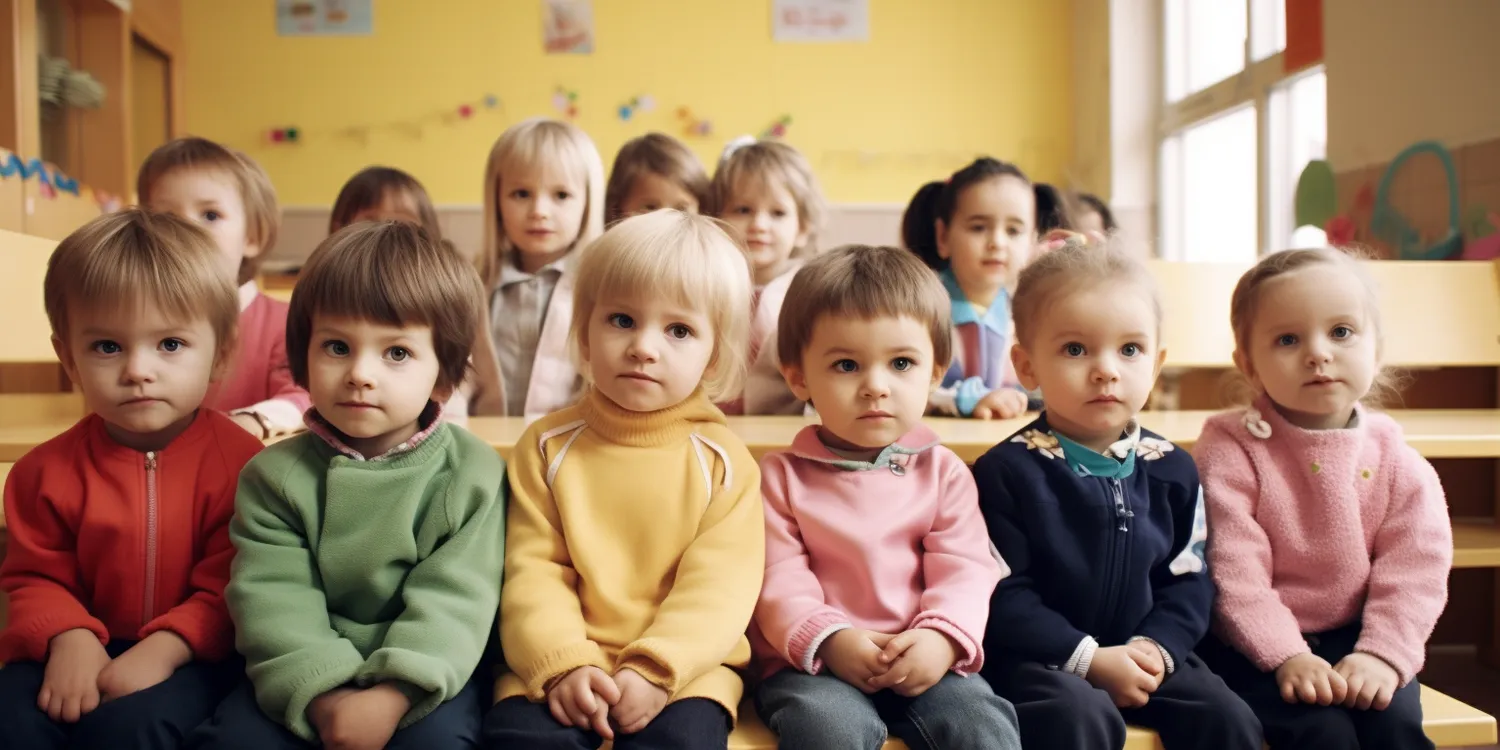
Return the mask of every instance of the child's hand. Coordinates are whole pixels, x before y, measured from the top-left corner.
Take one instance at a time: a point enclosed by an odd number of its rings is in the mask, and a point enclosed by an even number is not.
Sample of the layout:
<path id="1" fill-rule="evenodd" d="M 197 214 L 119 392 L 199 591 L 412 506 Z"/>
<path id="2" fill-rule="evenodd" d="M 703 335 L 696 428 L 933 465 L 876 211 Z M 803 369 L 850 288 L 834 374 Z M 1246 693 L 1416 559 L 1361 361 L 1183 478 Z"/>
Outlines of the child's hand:
<path id="1" fill-rule="evenodd" d="M 870 679 L 887 671 L 889 665 L 881 659 L 883 649 L 894 636 L 886 634 L 852 628 L 845 628 L 826 638 L 818 649 L 817 656 L 839 678 L 869 695 L 880 690 L 869 685 Z"/>
<path id="2" fill-rule="evenodd" d="M 1126 648 L 1131 649 L 1136 662 L 1149 674 L 1155 678 L 1156 687 L 1160 686 L 1166 675 L 1166 664 L 1161 652 L 1153 643 L 1143 640 L 1138 640 L 1126 644 Z"/>
<path id="3" fill-rule="evenodd" d="M 1389 706 L 1395 692 L 1400 686 L 1400 678 L 1395 669 L 1381 658 L 1363 652 L 1353 652 L 1345 657 L 1334 667 L 1334 671 L 1346 680 L 1347 692 L 1342 704 L 1348 708 L 1384 710 Z"/>
<path id="4" fill-rule="evenodd" d="M 98 675 L 97 686 L 102 700 L 107 702 L 150 688 L 167 680 L 177 669 L 192 659 L 191 647 L 179 636 L 169 631 L 159 631 L 148 636 L 109 663 Z"/>
<path id="5" fill-rule="evenodd" d="M 1323 659 L 1311 653 L 1304 653 L 1291 658 L 1278 667 L 1275 674 L 1283 699 L 1289 703 L 1300 702 L 1325 706 L 1344 703 L 1348 687 L 1345 677 L 1337 671 Z"/>
<path id="6" fill-rule="evenodd" d="M 306 711 L 307 717 L 320 737 L 332 736 L 333 728 L 332 723 L 335 706 L 344 698 L 359 691 L 354 688 L 336 688 L 314 698 L 310 703 Z"/>
<path id="7" fill-rule="evenodd" d="M 553 717 L 562 725 L 593 731 L 608 741 L 613 739 L 613 732 L 608 722 L 610 708 L 620 702 L 621 694 L 616 682 L 598 667 L 586 666 L 575 669 L 556 682 L 547 693 L 548 706 Z"/>
<path id="8" fill-rule="evenodd" d="M 1002 388 L 990 392 L 979 401 L 972 412 L 972 416 L 977 419 L 1008 419 L 1019 416 L 1025 412 L 1028 401 L 1027 393 L 1008 388 Z"/>
<path id="9" fill-rule="evenodd" d="M 916 628 L 897 635 L 890 639 L 880 656 L 881 662 L 887 665 L 887 671 L 870 679 L 868 685 L 877 690 L 888 688 L 904 697 L 916 697 L 935 685 L 953 666 L 962 650 L 948 635 L 935 630 L 924 628 Z"/>
<path id="10" fill-rule="evenodd" d="M 608 712 L 618 726 L 622 734 L 634 734 L 643 730 L 659 715 L 666 705 L 669 697 L 666 691 L 650 682 L 633 669 L 625 668 L 619 670 L 614 676 L 614 681 L 619 690 L 619 699 Z"/>
<path id="11" fill-rule="evenodd" d="M 111 661 L 96 635 L 85 629 L 67 630 L 51 638 L 43 682 L 36 703 L 54 722 L 75 723 L 84 715 L 97 708 L 100 702 L 98 677 Z"/>
<path id="12" fill-rule="evenodd" d="M 1127 646 L 1116 646 L 1096 649 L 1086 678 L 1089 683 L 1109 693 L 1116 706 L 1123 708 L 1137 708 L 1145 705 L 1159 683 L 1158 678 L 1152 675 L 1141 662 L 1147 660 L 1134 649 Z"/>
<path id="13" fill-rule="evenodd" d="M 320 728 L 319 735 L 324 747 L 334 750 L 381 750 L 389 742 L 402 718 L 410 709 L 410 700 L 392 684 L 387 682 L 378 684 L 366 689 L 350 691 L 328 707 L 327 730 Z"/>
<path id="14" fill-rule="evenodd" d="M 231 420 L 237 425 L 258 439 L 263 439 L 265 431 L 260 422 L 248 413 L 238 413 L 230 416 Z"/>

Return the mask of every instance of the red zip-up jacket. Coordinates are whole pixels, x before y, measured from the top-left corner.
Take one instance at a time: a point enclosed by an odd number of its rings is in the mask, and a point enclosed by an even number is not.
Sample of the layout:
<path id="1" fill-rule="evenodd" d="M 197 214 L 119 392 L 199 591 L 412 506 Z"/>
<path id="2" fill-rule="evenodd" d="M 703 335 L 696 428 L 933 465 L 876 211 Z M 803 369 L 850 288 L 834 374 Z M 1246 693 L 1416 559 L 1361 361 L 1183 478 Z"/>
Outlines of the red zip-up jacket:
<path id="1" fill-rule="evenodd" d="M 122 446 L 107 435 L 104 421 L 92 413 L 62 434 L 33 449 L 14 465 L 4 488 L 4 504 L 10 542 L 0 572 L 0 586 L 10 597 L 9 622 L 0 634 L 0 662 L 45 660 L 52 637 L 71 629 L 86 628 L 107 644 L 111 638 L 137 640 L 164 629 L 187 641 L 197 659 L 219 661 L 233 651 L 233 628 L 223 598 L 234 550 L 228 536 L 239 472 L 263 444 L 222 414 L 202 408 L 189 427 L 162 451 L 144 453 Z"/>

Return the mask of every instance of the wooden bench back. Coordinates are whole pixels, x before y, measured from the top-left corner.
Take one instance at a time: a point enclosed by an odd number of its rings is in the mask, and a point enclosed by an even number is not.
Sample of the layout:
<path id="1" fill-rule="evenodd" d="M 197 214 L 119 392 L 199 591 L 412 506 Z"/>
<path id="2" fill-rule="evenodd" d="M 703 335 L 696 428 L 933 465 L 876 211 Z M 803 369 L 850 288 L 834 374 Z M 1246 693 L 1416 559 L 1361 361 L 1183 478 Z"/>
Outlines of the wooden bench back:
<path id="1" fill-rule="evenodd" d="M 0 304 L 4 312 L 0 317 L 0 363 L 41 363 L 58 361 L 50 343 L 51 331 L 45 311 L 43 297 L 43 284 L 48 260 L 57 242 L 24 234 L 0 230 L 0 290 Z"/>
<path id="2" fill-rule="evenodd" d="M 1385 345 L 1385 364 L 1400 367 L 1500 366 L 1500 261 L 1362 261 L 1380 289 L 1382 322 Z M 1228 318 L 1232 291 L 1248 265 L 1154 261 L 1147 262 L 1160 286 L 1164 306 L 1163 339 L 1169 368 L 1232 368 L 1233 337 Z"/>

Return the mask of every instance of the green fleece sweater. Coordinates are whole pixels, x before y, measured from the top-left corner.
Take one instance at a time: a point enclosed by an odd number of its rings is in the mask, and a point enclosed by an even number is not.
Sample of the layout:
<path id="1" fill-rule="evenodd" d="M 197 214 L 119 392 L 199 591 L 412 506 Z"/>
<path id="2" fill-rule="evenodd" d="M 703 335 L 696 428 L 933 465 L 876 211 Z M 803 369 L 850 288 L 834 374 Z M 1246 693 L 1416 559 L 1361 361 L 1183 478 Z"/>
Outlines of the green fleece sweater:
<path id="1" fill-rule="evenodd" d="M 237 631 L 236 638 L 261 709 L 305 740 L 318 741 L 305 712 L 313 698 L 349 682 L 362 687 L 391 680 L 413 700 L 401 728 L 416 722 L 458 693 L 474 672 L 493 628 L 500 595 L 507 488 L 504 463 L 492 448 L 467 431 L 443 424 L 412 450 L 373 462 L 346 457 L 315 434 L 304 434 L 270 446 L 251 461 L 241 474 L 230 535 L 237 552 L 226 597 Z"/>

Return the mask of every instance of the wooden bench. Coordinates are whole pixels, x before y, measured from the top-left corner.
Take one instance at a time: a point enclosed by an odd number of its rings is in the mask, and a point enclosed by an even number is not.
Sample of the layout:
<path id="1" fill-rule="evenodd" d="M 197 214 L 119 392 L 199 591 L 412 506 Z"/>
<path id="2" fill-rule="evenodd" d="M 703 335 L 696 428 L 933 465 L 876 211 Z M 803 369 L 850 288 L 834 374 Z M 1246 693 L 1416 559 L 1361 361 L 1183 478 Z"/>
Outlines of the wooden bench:
<path id="1" fill-rule="evenodd" d="M 1429 738 L 1439 747 L 1462 747 L 1495 743 L 1497 738 L 1495 719 L 1438 691 L 1423 686 L 1421 697 L 1424 716 L 1424 727 Z M 759 720 L 748 703 L 741 708 L 739 725 L 730 737 L 729 750 L 775 750 L 777 746 L 775 735 Z M 1127 731 L 1125 750 L 1165 750 L 1155 733 L 1131 726 Z M 895 740 L 886 743 L 885 750 L 904 750 L 907 745 Z"/>

